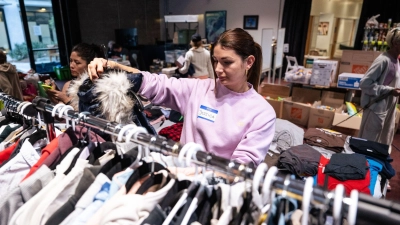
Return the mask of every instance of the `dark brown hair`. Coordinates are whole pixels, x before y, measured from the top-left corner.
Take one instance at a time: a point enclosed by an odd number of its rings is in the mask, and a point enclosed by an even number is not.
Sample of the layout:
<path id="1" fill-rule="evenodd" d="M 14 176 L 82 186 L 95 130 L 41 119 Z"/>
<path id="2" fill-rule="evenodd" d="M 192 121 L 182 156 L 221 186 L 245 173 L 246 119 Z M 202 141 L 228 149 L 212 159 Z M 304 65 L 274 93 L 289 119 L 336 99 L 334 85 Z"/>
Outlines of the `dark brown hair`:
<path id="1" fill-rule="evenodd" d="M 250 69 L 249 68 L 247 81 L 252 84 L 254 89 L 258 92 L 258 87 L 259 85 L 261 72 L 262 62 L 262 53 L 261 46 L 255 42 L 253 38 L 249 33 L 244 30 L 240 28 L 233 29 L 227 30 L 220 35 L 216 42 L 212 45 L 211 52 L 211 56 L 213 56 L 215 46 L 219 45 L 222 47 L 228 48 L 234 50 L 236 54 L 240 56 L 244 61 L 248 56 L 252 55 L 255 57 L 255 61 Z M 215 65 L 215 61 L 213 57 L 211 57 L 211 61 L 213 65 Z M 216 80 L 217 78 L 214 67 L 214 76 Z"/>
<path id="2" fill-rule="evenodd" d="M 80 58 L 81 57 L 84 61 L 85 60 L 88 65 L 93 59 L 97 57 L 101 58 L 105 58 L 104 53 L 101 48 L 101 47 L 95 44 L 79 43 L 72 48 L 72 52 L 76 52 Z"/>
<path id="3" fill-rule="evenodd" d="M 7 62 L 7 58 L 6 54 L 2 51 L 0 49 L 0 64 L 3 64 Z"/>

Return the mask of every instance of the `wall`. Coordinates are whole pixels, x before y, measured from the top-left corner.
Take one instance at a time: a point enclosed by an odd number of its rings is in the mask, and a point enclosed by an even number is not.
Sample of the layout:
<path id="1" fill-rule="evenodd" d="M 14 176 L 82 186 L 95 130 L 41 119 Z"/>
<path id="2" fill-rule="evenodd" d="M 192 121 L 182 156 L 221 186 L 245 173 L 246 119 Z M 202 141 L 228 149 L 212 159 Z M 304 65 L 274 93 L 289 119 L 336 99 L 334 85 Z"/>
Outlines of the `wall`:
<path id="1" fill-rule="evenodd" d="M 258 30 L 246 30 L 252 35 L 256 42 L 260 43 L 262 35 L 262 28 L 274 28 L 274 36 L 276 36 L 276 31 L 278 27 L 278 23 L 280 22 L 279 18 L 282 13 L 284 4 L 284 0 L 204 0 L 200 1 L 196 0 L 166 0 L 161 7 L 161 14 L 183 15 L 188 14 L 201 14 L 199 17 L 199 32 L 202 37 L 205 37 L 204 16 L 205 11 L 210 11 L 227 10 L 227 29 L 239 27 L 243 29 L 243 15 L 259 15 L 259 19 Z M 173 37 L 173 27 L 169 25 L 169 35 L 172 40 Z M 160 33 L 164 36 L 164 27 L 162 24 Z"/>
<path id="2" fill-rule="evenodd" d="M 107 44 L 109 40 L 115 40 L 115 36 L 114 29 L 123 28 L 138 28 L 138 44 L 142 45 L 147 44 L 155 44 L 155 39 L 160 37 L 160 2 L 161 0 L 86 0 L 84 1 L 79 1 L 79 20 L 81 33 L 83 42 L 102 44 Z"/>
<path id="3" fill-rule="evenodd" d="M 322 14 L 326 14 L 329 13 L 334 14 L 335 19 L 336 18 L 359 19 L 361 12 L 363 0 L 313 0 L 311 11 L 310 15 L 315 16 Z"/>

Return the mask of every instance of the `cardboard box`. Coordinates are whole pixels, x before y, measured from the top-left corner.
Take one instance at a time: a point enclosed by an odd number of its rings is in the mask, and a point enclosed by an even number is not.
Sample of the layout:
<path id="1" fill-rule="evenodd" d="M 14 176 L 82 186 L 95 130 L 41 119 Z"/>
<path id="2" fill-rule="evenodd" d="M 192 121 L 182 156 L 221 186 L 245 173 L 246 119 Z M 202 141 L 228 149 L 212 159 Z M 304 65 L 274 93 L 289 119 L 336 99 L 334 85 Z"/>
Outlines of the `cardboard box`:
<path id="1" fill-rule="evenodd" d="M 322 91 L 322 94 L 321 101 L 316 101 L 311 108 L 310 111 L 308 123 L 308 128 L 312 128 L 316 127 L 321 128 L 329 128 L 333 125 L 332 124 L 335 114 L 335 112 L 341 111 L 344 100 L 345 95 L 346 94 L 342 93 L 327 91 Z M 335 109 L 334 111 L 323 109 L 317 108 L 322 105 L 325 106 L 329 106 Z"/>
<path id="2" fill-rule="evenodd" d="M 342 113 L 341 111 L 347 112 L 347 107 L 344 105 L 343 105 L 341 110 L 336 112 L 334 118 L 332 125 L 334 126 L 336 126 L 332 128 L 333 130 L 337 127 L 349 128 L 350 129 L 358 130 L 360 129 L 361 121 L 362 118 L 357 115 L 352 117 L 349 119 L 347 119 L 351 116 L 346 113 Z"/>
<path id="3" fill-rule="evenodd" d="M 315 60 L 313 64 L 312 73 L 310 81 L 310 85 L 314 85 L 326 87 L 330 87 L 331 82 L 334 82 L 336 77 L 337 72 L 338 62 L 337 61 L 329 60 Z"/>
<path id="4" fill-rule="evenodd" d="M 278 118 L 282 118 L 282 115 L 283 101 L 275 100 L 279 97 L 281 98 L 285 98 L 289 97 L 290 93 L 290 87 L 286 86 L 269 84 L 262 84 L 259 88 L 259 94 L 260 94 L 264 97 L 270 99 L 266 99 L 274 109 L 276 113 L 276 117 Z"/>
<path id="5" fill-rule="evenodd" d="M 338 80 L 337 86 L 338 88 L 355 89 L 360 89 L 359 85 L 361 80 L 364 75 L 365 74 L 347 73 L 343 73 L 339 75 Z"/>
<path id="6" fill-rule="evenodd" d="M 298 125 L 306 127 L 308 124 L 309 115 L 311 104 L 315 102 L 320 100 L 321 92 L 320 90 L 309 89 L 305 88 L 294 87 L 292 91 L 292 96 L 284 99 L 283 104 L 282 115 L 282 119 L 288 120 Z"/>
<path id="7" fill-rule="evenodd" d="M 344 73 L 352 73 L 365 74 L 368 69 L 372 63 L 381 53 L 381 52 L 370 51 L 350 50 L 343 50 L 342 58 L 340 63 L 339 74 Z"/>

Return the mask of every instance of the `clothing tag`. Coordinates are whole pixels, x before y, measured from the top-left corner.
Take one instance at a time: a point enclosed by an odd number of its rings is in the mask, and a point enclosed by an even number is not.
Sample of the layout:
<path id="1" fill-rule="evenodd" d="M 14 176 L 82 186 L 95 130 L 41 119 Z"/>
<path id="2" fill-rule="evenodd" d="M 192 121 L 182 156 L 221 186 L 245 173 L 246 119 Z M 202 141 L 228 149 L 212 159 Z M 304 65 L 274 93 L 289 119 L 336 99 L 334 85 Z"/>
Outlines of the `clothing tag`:
<path id="1" fill-rule="evenodd" d="M 218 113 L 218 110 L 213 109 L 209 107 L 202 105 L 201 105 L 199 110 L 198 113 L 198 118 L 204 119 L 211 122 L 215 122 L 216 117 Z"/>

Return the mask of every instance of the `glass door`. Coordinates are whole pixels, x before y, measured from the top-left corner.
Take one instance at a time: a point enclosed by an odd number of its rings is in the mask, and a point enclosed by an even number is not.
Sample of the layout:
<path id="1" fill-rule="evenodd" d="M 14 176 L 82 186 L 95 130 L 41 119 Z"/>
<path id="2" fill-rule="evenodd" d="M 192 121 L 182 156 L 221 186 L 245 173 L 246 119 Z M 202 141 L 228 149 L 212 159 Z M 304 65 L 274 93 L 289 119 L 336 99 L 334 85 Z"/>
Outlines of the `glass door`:
<path id="1" fill-rule="evenodd" d="M 27 0 L 23 0 L 24 2 L 25 10 L 21 11 L 21 12 L 25 11 L 26 17 L 26 23 L 25 27 L 28 27 L 27 32 L 27 36 L 28 34 L 30 39 L 33 58 L 33 62 L 36 72 L 41 73 L 46 73 L 54 71 L 53 67 L 60 65 L 60 56 L 58 48 L 58 45 L 51 0 L 33 1 Z"/>
<path id="2" fill-rule="evenodd" d="M 25 38 L 23 25 L 20 14 L 20 8 L 17 0 L 12 0 L 5 3 L 0 3 L 0 50 L 6 52 L 8 62 L 16 66 L 17 70 L 23 72 L 28 72 L 31 68 L 30 59 L 29 57 L 27 43 Z"/>
<path id="3" fill-rule="evenodd" d="M 39 73 L 44 73 L 53 72 L 53 67 L 61 64 L 60 60 L 55 26 L 51 0 L 9 0 L 5 2 L 0 2 L 0 49 L 6 52 L 8 61 L 17 67 L 20 72 L 27 72 L 32 68 Z"/>

